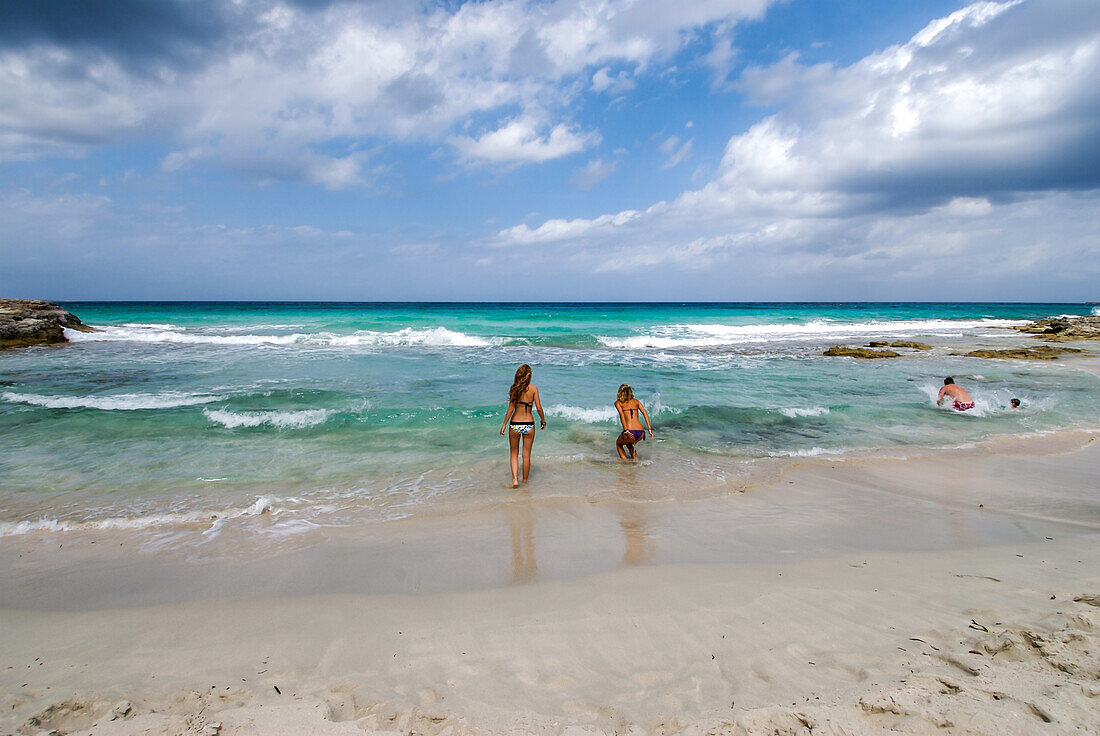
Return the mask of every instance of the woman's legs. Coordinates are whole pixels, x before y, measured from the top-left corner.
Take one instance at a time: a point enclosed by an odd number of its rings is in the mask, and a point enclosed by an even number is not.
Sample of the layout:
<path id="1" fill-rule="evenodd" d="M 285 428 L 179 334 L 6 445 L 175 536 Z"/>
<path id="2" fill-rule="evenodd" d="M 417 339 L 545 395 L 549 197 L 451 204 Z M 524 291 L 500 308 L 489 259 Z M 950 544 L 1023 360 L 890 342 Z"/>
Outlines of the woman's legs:
<path id="1" fill-rule="evenodd" d="M 616 449 L 621 459 L 627 460 L 628 456 L 624 450 L 624 447 L 629 450 L 629 459 L 636 460 L 636 452 L 634 447 L 635 441 L 634 437 L 628 431 L 623 431 L 618 437 L 616 441 Z"/>
<path id="2" fill-rule="evenodd" d="M 531 465 L 531 453 L 536 430 L 532 429 L 530 432 L 523 436 L 523 470 L 522 477 L 524 482 L 527 482 L 530 473 Z"/>
<path id="3" fill-rule="evenodd" d="M 512 487 L 515 488 L 519 486 L 518 477 L 518 457 L 519 451 L 520 435 L 509 428 L 508 430 L 510 453 L 510 464 L 512 476 Z M 529 456 L 529 449 L 527 452 Z"/>

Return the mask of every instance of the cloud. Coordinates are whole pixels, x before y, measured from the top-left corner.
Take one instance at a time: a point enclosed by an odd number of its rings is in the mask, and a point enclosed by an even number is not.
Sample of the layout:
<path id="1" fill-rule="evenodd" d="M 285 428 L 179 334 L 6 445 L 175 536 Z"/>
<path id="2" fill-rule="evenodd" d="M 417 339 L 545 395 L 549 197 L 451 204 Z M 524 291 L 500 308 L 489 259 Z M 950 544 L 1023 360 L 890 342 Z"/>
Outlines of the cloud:
<path id="1" fill-rule="evenodd" d="M 627 70 L 610 77 L 610 69 L 627 67 L 635 74 L 681 50 L 705 25 L 760 17 L 771 0 L 707 0 L 676 11 L 655 0 L 621 3 L 580 0 L 508 0 L 436 5 L 402 0 L 362 3 L 247 0 L 180 1 L 122 0 L 118 3 L 66 4 L 70 14 L 48 3 L 18 2 L 0 32 L 0 159 L 83 153 L 89 148 L 139 137 L 166 142 L 173 149 L 201 152 L 207 162 L 234 167 L 238 158 L 228 154 L 250 147 L 245 163 L 261 156 L 271 159 L 269 167 L 243 166 L 242 174 L 263 168 L 327 185 L 349 185 L 365 178 L 351 172 L 350 152 L 377 143 L 454 142 L 463 158 L 514 164 L 539 162 L 585 148 L 595 134 L 581 133 L 571 117 L 573 101 L 590 84 L 620 95 L 635 83 Z M 329 158 L 327 165 L 300 166 L 302 158 Z M 487 133 L 472 136 L 466 127 L 475 124 Z M 538 119 L 537 132 L 520 129 Z M 317 175 L 321 169 L 346 173 Z M 522 133 L 510 146 L 504 139 Z"/>
<path id="2" fill-rule="evenodd" d="M 618 213 L 605 215 L 592 219 L 581 219 L 567 220 L 559 219 L 549 220 L 534 230 L 523 224 L 501 231 L 495 244 L 502 245 L 547 243 L 584 237 L 603 231 L 608 232 L 632 222 L 641 217 L 644 213 L 632 209 Z"/>
<path id="3" fill-rule="evenodd" d="M 583 150 L 599 141 L 597 133 L 578 131 L 564 124 L 560 124 L 545 132 L 540 132 L 538 123 L 529 118 L 518 118 L 506 122 L 501 128 L 485 133 L 477 138 L 457 136 L 448 139 L 466 161 L 499 164 L 541 162 L 569 155 Z"/>
<path id="4" fill-rule="evenodd" d="M 659 150 L 667 156 L 666 160 L 661 167 L 664 169 L 669 169 L 677 165 L 691 155 L 693 144 L 693 138 L 683 142 L 678 136 L 673 135 L 660 144 Z"/>
<path id="5" fill-rule="evenodd" d="M 600 69 L 592 76 L 591 89 L 595 92 L 600 93 L 608 90 L 612 95 L 617 95 L 628 91 L 637 87 L 636 83 L 626 71 L 620 71 L 614 78 L 610 74 L 610 67 L 605 66 Z"/>
<path id="6" fill-rule="evenodd" d="M 577 189 L 590 190 L 597 184 L 609 178 L 618 169 L 618 164 L 614 161 L 609 162 L 602 159 L 594 159 L 585 166 L 574 171 L 570 181 Z"/>
<path id="7" fill-rule="evenodd" d="M 1096 243 L 1100 163 L 1100 18 L 1088 1 L 1032 0 L 1025 2 L 980 2 L 931 22 L 907 42 L 875 52 L 849 66 L 803 65 L 794 54 L 769 67 L 747 69 L 736 84 L 751 99 L 779 110 L 730 138 L 717 172 L 704 186 L 684 192 L 666 205 L 585 219 L 555 219 L 532 229 L 525 225 L 500 231 L 501 240 L 557 242 L 581 265 L 597 250 L 600 269 L 640 269 L 663 263 L 694 269 L 721 263 L 742 273 L 746 264 L 787 275 L 828 268 L 848 281 L 873 275 L 891 281 L 922 279 L 951 284 L 962 256 L 967 276 L 978 287 L 1029 269 L 1028 243 L 1048 257 L 1058 257 L 1061 276 L 1079 283 L 1079 256 Z M 685 145 L 674 135 L 660 145 L 672 166 Z M 1007 263 L 998 253 L 1003 245 L 1013 256 Z M 1049 284 L 1050 274 L 1028 274 Z M 1100 266 L 1083 267 L 1095 278 Z M 1063 237 L 1051 235 L 1055 222 Z"/>

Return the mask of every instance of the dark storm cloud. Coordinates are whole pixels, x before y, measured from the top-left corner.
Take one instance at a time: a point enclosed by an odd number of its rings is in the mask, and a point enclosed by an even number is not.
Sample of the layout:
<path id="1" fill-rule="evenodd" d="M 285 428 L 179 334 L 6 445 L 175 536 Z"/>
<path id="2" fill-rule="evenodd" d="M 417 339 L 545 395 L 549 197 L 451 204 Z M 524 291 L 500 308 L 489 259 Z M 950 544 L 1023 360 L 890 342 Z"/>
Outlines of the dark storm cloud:
<path id="1" fill-rule="evenodd" d="M 150 58 L 179 58 L 194 55 L 224 38 L 233 25 L 244 20 L 222 3 L 175 0 L 18 0 L 6 4 L 0 26 L 0 47 L 18 48 L 41 43 L 49 43 L 71 48 L 94 49 L 121 60 L 139 61 Z"/>

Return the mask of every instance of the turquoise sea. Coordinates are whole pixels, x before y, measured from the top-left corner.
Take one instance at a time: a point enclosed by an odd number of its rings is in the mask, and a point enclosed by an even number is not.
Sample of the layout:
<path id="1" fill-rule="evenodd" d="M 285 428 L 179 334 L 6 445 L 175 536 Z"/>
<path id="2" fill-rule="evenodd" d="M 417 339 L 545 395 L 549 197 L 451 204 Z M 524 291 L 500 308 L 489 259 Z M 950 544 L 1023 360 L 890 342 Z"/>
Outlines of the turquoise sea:
<path id="1" fill-rule="evenodd" d="M 1098 426 L 1100 377 L 1071 365 L 967 358 L 952 354 L 976 346 L 1005 346 L 1030 340 L 1006 327 L 1053 314 L 1088 314 L 1095 308 L 1080 304 L 507 304 L 70 303 L 65 306 L 99 331 L 70 334 L 73 345 L 0 353 L 0 536 L 94 528 L 127 528 L 199 538 L 263 518 L 265 533 L 388 520 L 508 500 L 507 442 L 498 433 L 513 372 L 521 362 L 532 364 L 550 426 L 537 434 L 530 494 L 595 500 L 625 494 L 639 500 L 728 492 L 773 458 L 868 452 L 902 453 L 967 445 L 992 436 Z M 657 439 L 641 445 L 642 464 L 626 468 L 615 459 L 615 391 L 628 382 L 652 414 Z M 821 357 L 823 347 L 877 339 L 916 339 L 935 347 L 884 362 Z M 961 415 L 930 403 L 945 375 L 953 375 L 977 399 L 977 410 Z M 1011 397 L 1023 399 L 1023 410 L 1007 409 Z"/>

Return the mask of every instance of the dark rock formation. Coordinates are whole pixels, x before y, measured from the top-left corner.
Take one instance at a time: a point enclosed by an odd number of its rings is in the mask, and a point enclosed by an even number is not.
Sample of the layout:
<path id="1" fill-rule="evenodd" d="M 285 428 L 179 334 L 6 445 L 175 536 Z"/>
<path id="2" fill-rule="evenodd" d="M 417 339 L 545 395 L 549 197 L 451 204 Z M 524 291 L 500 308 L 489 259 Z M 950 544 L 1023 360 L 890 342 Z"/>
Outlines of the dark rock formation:
<path id="1" fill-rule="evenodd" d="M 889 343 L 885 341 L 870 341 L 867 345 L 867 347 L 874 348 L 888 347 Z"/>
<path id="2" fill-rule="evenodd" d="M 1005 349 L 985 349 L 977 350 L 966 353 L 967 357 L 1010 359 L 1053 360 L 1065 354 L 1083 352 L 1082 350 L 1074 348 L 1056 347 L 1045 345 Z"/>
<path id="3" fill-rule="evenodd" d="M 906 348 L 918 350 L 931 350 L 932 346 L 925 343 L 913 341 L 894 341 L 888 346 L 896 348 Z"/>
<path id="4" fill-rule="evenodd" d="M 889 350 L 875 350 L 859 347 L 852 347 L 835 345 L 824 351 L 823 355 L 831 357 L 850 357 L 864 359 L 893 358 L 900 357 L 899 353 Z"/>
<path id="5" fill-rule="evenodd" d="M 78 318 L 56 304 L 38 300 L 0 299 L 0 350 L 11 348 L 62 343 L 68 342 L 62 331 L 62 327 L 87 332 L 94 331 Z"/>
<path id="6" fill-rule="evenodd" d="M 1042 319 L 1016 329 L 1025 333 L 1039 335 L 1043 340 L 1056 341 L 1079 340 L 1095 340 L 1100 339 L 1100 316 L 1083 316 L 1079 317 L 1062 317 Z"/>

